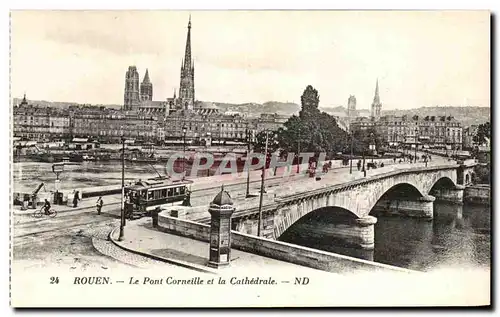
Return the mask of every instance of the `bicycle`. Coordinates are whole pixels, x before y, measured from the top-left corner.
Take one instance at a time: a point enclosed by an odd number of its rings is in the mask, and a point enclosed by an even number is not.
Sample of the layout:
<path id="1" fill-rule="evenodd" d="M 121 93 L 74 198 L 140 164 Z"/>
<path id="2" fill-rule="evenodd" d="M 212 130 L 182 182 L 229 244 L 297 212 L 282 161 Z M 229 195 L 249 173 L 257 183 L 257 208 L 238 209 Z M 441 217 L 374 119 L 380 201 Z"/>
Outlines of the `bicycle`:
<path id="1" fill-rule="evenodd" d="M 39 218 L 45 215 L 45 209 L 46 208 L 42 207 L 40 209 L 35 211 L 33 215 L 35 218 Z M 57 214 L 57 213 L 54 209 L 50 209 L 49 212 L 48 216 L 52 218 L 54 218 Z"/>

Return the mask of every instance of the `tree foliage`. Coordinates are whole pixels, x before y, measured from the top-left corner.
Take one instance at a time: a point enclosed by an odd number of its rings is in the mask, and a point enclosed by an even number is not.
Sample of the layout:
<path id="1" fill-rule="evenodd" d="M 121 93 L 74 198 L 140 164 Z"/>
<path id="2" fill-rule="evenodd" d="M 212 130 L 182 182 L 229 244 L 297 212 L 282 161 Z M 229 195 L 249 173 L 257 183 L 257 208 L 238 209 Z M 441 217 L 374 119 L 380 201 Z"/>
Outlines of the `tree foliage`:
<path id="1" fill-rule="evenodd" d="M 491 129 L 490 122 L 485 122 L 487 123 L 481 124 L 478 127 L 477 133 L 473 138 L 473 140 L 477 143 L 481 144 L 485 142 L 486 142 L 486 138 L 490 139 L 491 137 Z"/>
<path id="2" fill-rule="evenodd" d="M 278 133 L 278 140 L 283 152 L 316 152 L 314 153 L 325 152 L 331 154 L 344 150 L 349 139 L 347 133 L 338 127 L 335 117 L 319 111 L 319 95 L 316 89 L 309 85 L 306 88 L 301 97 L 302 108 L 298 116 L 293 116 L 284 124 L 284 128 Z"/>

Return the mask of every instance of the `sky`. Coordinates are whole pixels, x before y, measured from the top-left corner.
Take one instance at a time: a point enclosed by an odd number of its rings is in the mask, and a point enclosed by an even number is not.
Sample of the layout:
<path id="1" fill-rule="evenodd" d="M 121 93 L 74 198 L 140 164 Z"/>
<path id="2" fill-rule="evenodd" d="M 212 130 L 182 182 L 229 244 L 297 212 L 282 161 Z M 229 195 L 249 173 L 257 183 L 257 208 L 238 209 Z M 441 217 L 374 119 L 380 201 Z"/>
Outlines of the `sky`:
<path id="1" fill-rule="evenodd" d="M 379 80 L 382 109 L 408 109 L 423 106 L 490 106 L 490 14 L 486 11 L 162 11 L 13 11 L 11 15 L 11 97 L 21 97 L 25 92 L 28 99 L 98 104 L 123 104 L 125 73 L 130 65 L 138 66 L 141 82 L 147 67 L 153 86 L 153 100 L 166 100 L 179 87 L 181 62 L 184 54 L 189 14 L 192 21 L 192 53 L 195 65 L 196 100 L 236 103 L 276 101 L 300 103 L 300 97 L 307 85 L 312 85 L 320 93 L 320 107 L 346 105 L 350 95 L 356 95 L 358 109 L 368 109 L 373 99 L 376 80 Z"/>

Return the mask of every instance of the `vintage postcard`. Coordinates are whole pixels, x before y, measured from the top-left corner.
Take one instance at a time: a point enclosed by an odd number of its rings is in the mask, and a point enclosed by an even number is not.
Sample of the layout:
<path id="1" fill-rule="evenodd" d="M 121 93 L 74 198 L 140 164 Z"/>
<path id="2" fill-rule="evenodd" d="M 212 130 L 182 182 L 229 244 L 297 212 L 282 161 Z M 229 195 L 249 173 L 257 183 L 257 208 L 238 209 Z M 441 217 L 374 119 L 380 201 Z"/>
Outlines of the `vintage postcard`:
<path id="1" fill-rule="evenodd" d="M 490 11 L 11 11 L 11 160 L 10 164 L 11 306 L 16 307 L 418 307 L 491 305 L 491 222 Z"/>

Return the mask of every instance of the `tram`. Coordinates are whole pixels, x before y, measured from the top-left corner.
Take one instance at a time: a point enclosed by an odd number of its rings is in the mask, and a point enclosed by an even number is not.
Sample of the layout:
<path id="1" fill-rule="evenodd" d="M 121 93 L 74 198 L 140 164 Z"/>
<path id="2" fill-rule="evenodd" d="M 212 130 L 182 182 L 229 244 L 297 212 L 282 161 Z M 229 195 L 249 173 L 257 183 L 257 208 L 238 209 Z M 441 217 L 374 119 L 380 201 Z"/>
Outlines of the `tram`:
<path id="1" fill-rule="evenodd" d="M 162 207 L 184 202 L 189 200 L 190 190 L 189 186 L 194 182 L 187 180 L 170 180 L 164 177 L 160 177 L 138 182 L 133 185 L 125 188 L 125 195 L 126 199 L 125 206 L 125 214 L 127 218 L 139 218 L 145 216 L 149 216 L 151 211 Z"/>

